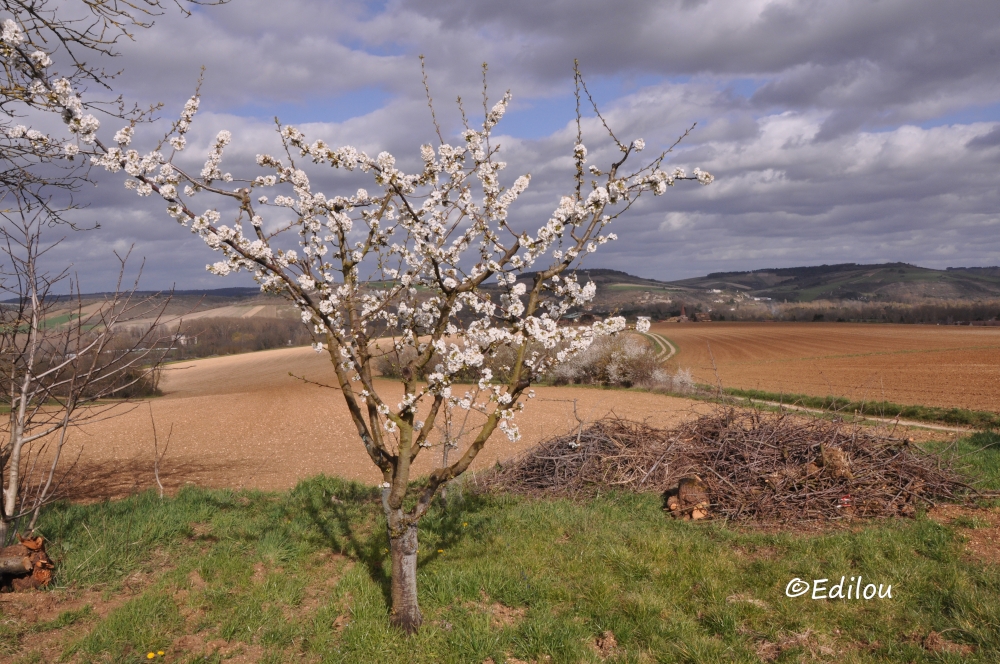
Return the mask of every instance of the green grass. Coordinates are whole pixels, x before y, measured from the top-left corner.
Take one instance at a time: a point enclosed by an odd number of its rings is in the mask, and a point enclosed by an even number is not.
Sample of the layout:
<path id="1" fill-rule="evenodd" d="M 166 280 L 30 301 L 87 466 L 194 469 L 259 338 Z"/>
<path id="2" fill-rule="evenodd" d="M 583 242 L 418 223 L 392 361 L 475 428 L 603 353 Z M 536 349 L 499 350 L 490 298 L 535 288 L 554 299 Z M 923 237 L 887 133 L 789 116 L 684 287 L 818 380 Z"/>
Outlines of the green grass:
<path id="1" fill-rule="evenodd" d="M 862 402 L 834 396 L 819 397 L 801 394 L 786 394 L 734 388 L 727 388 L 723 391 L 729 395 L 755 400 L 778 402 L 812 408 L 840 412 L 849 415 L 856 413 L 870 416 L 907 419 L 927 422 L 940 423 L 979 429 L 989 429 L 1000 428 L 1000 414 L 956 408 L 945 408 L 897 404 L 885 401 L 868 401 Z"/>
<path id="2" fill-rule="evenodd" d="M 43 321 L 42 326 L 45 329 L 49 329 L 63 325 L 79 318 L 79 314 L 71 312 L 61 315 L 47 318 Z"/>
<path id="3" fill-rule="evenodd" d="M 924 445 L 926 449 L 954 459 L 957 465 L 964 465 L 966 471 L 976 483 L 977 488 L 988 491 L 1000 491 L 1000 433 L 987 431 L 961 438 L 951 443 L 932 443 Z"/>
<path id="4" fill-rule="evenodd" d="M 86 605 L 81 609 L 63 611 L 53 620 L 37 623 L 31 630 L 36 633 L 62 629 L 70 626 L 80 621 L 91 617 L 93 613 L 92 606 Z"/>
<path id="5" fill-rule="evenodd" d="M 963 530 L 988 525 L 976 515 L 945 527 L 923 516 L 822 533 L 757 532 L 714 523 L 677 522 L 664 516 L 658 495 L 613 494 L 582 503 L 452 493 L 447 508 L 436 506 L 420 526 L 419 589 L 426 625 L 412 639 L 389 627 L 386 538 L 377 497 L 371 488 L 318 476 L 285 493 L 188 489 L 161 502 L 152 491 L 119 501 L 90 505 L 58 505 L 45 514 L 42 527 L 58 565 L 54 597 L 90 590 L 93 603 L 34 624 L 0 614 L 0 661 L 16 663 L 51 661 L 37 648 L 37 638 L 58 639 L 57 659 L 82 662 L 140 662 L 149 651 L 164 650 L 169 662 L 216 662 L 241 653 L 268 662 L 479 662 L 515 657 L 524 661 L 599 662 L 593 639 L 610 629 L 620 644 L 608 662 L 757 662 L 759 650 L 780 651 L 775 661 L 914 662 L 1000 662 L 1000 569 L 978 563 L 963 554 Z M 856 575 L 893 586 L 893 600 L 827 601 L 785 597 L 784 589 L 793 577 L 838 579 Z M 983 433 L 952 446 L 948 453 L 968 454 L 993 487 L 1000 483 L 1000 437 Z M 968 655 L 929 652 L 919 642 L 932 630 L 975 651 Z M 225 646 L 200 658 L 177 643 L 180 637 Z"/>

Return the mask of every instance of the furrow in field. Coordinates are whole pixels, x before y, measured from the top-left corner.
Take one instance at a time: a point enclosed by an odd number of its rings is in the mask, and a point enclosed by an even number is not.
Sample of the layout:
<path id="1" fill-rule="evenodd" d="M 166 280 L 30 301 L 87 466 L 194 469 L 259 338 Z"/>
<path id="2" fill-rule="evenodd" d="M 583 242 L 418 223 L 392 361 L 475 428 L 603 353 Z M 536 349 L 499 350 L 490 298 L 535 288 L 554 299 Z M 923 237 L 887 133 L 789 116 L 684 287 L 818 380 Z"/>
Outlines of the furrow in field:
<path id="1" fill-rule="evenodd" d="M 883 400 L 907 404 L 1000 411 L 1000 398 L 995 387 L 1000 379 L 1000 328 L 978 327 L 813 323 L 700 323 L 692 324 L 656 324 L 652 332 L 669 336 L 680 350 L 671 363 L 690 369 L 698 382 L 716 383 L 713 359 L 725 387 L 822 396 L 833 395 L 856 399 Z"/>

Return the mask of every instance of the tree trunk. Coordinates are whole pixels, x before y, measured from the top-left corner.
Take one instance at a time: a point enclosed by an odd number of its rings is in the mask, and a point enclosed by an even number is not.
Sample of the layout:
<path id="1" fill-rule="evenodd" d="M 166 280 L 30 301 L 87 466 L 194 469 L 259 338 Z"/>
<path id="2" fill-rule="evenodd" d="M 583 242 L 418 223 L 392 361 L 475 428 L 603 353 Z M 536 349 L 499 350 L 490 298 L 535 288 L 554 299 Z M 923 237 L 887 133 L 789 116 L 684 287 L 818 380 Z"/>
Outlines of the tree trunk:
<path id="1" fill-rule="evenodd" d="M 418 603 L 416 578 L 417 568 L 417 550 L 418 544 L 416 523 L 398 527 L 402 515 L 401 510 L 394 510 L 395 514 L 389 514 L 389 528 L 390 552 L 392 564 L 391 575 L 391 596 L 392 600 L 391 623 L 409 634 L 415 633 L 423 622 Z"/>

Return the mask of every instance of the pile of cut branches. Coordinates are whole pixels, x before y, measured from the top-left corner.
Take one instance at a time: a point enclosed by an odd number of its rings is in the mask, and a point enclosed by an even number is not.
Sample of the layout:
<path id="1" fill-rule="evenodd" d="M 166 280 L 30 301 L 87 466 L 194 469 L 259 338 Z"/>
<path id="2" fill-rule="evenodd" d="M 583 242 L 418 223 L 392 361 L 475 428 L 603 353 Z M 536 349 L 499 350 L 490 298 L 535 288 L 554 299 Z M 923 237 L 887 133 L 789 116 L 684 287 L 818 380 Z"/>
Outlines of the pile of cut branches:
<path id="1" fill-rule="evenodd" d="M 529 494 L 587 496 L 612 489 L 642 492 L 661 492 L 676 515 L 699 518 L 710 515 L 740 521 L 780 522 L 913 515 L 917 506 L 967 499 L 975 491 L 952 465 L 886 430 L 793 415 L 727 408 L 723 408 L 672 430 L 657 429 L 648 424 L 609 417 L 572 433 L 549 440 L 495 470 L 486 481 L 490 490 Z M 694 499 L 684 499 L 685 485 Z"/>

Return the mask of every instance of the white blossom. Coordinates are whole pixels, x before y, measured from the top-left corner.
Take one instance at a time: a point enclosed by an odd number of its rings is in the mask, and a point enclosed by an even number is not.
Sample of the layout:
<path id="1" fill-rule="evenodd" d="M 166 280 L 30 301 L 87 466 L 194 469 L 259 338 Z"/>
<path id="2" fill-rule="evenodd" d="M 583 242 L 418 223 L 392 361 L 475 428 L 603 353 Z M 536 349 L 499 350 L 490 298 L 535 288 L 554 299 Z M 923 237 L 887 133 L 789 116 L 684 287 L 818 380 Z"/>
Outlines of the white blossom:
<path id="1" fill-rule="evenodd" d="M 6 19 L 3 23 L 2 35 L 0 33 L 0 40 L 11 46 L 16 46 L 24 43 L 25 37 L 23 32 L 17 23 L 10 19 Z"/>
<path id="2" fill-rule="evenodd" d="M 699 168 L 695 168 L 693 172 L 699 183 L 703 185 L 711 184 L 714 180 L 714 176 L 710 173 L 703 171 Z"/>
<path id="3" fill-rule="evenodd" d="M 117 132 L 114 137 L 116 143 L 123 147 L 128 146 L 131 142 L 134 132 L 134 128 L 131 126 L 126 126 Z"/>
<path id="4" fill-rule="evenodd" d="M 43 51 L 37 50 L 30 54 L 29 59 L 37 66 L 43 68 L 50 67 L 53 61 L 50 56 Z"/>

